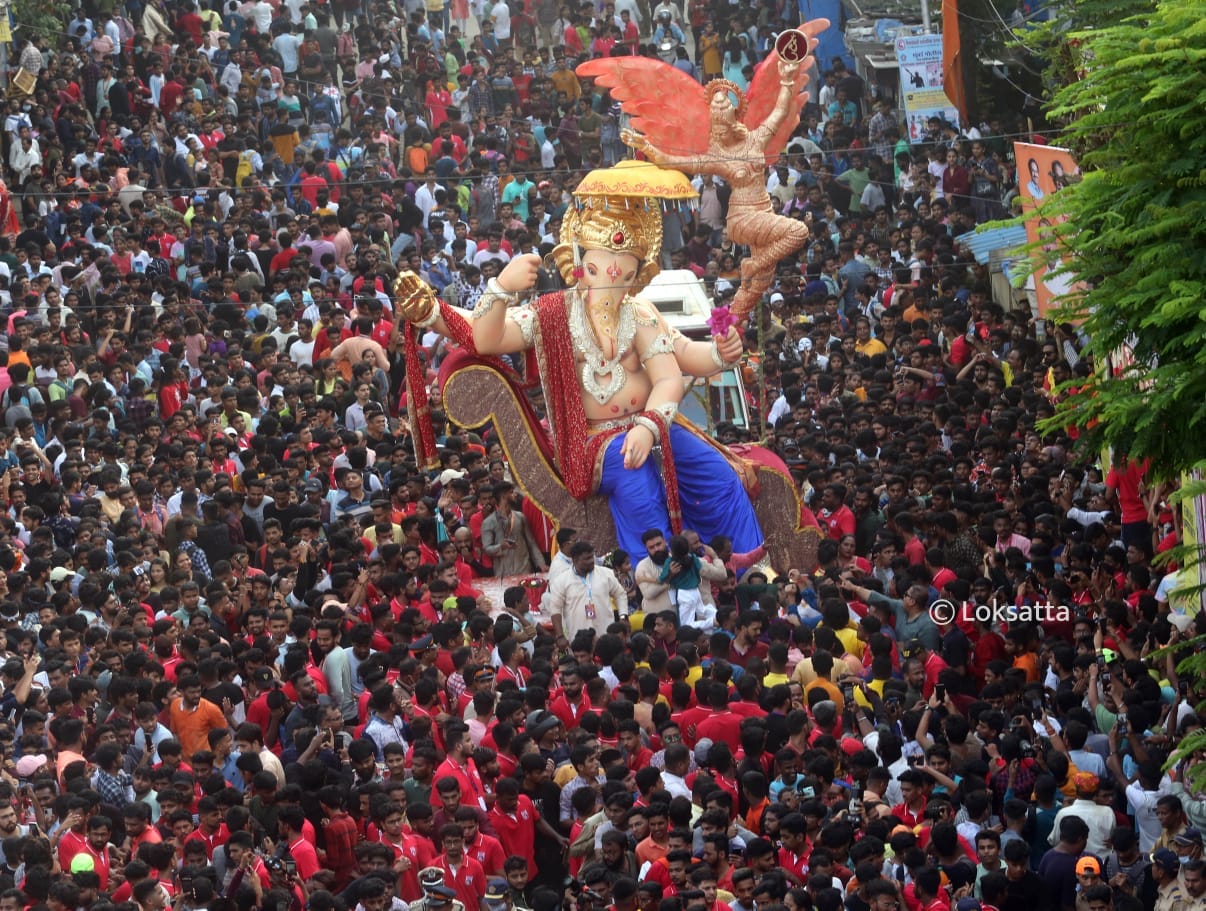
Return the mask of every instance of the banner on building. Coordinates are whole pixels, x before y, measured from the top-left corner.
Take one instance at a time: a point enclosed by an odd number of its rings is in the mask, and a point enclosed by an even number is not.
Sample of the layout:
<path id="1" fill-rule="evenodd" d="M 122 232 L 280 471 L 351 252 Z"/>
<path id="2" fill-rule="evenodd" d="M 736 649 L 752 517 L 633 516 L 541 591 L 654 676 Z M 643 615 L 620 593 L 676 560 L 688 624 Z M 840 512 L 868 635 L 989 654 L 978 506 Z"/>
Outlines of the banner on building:
<path id="1" fill-rule="evenodd" d="M 1059 299 L 1073 289 L 1070 276 L 1052 274 L 1061 265 L 1061 246 L 1055 235 L 1055 228 L 1066 219 L 1044 213 L 1057 193 L 1080 176 L 1073 153 L 1066 149 L 1015 141 L 1015 158 L 1018 170 L 1018 184 L 1025 221 L 1028 242 L 1035 250 L 1037 264 L 1033 274 L 1035 294 L 1040 317 L 1046 318 L 1049 312 L 1059 307 Z"/>
<path id="2" fill-rule="evenodd" d="M 939 35 L 918 35 L 914 36 L 901 36 L 896 39 L 896 51 L 900 72 L 901 95 L 905 112 L 909 142 L 924 141 L 928 119 L 938 117 L 958 127 L 960 123 L 959 108 L 948 98 L 944 84 L 944 58 L 943 37 Z"/>

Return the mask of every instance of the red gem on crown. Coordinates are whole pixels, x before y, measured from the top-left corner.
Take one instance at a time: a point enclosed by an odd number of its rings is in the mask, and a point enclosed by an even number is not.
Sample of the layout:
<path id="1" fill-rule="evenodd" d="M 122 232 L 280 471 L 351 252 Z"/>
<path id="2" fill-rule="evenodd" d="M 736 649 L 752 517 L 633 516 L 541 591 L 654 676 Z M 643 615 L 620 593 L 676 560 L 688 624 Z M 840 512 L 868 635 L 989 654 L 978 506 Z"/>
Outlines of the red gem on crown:
<path id="1" fill-rule="evenodd" d="M 625 236 L 622 231 L 618 231 L 613 234 L 613 243 L 618 245 L 623 244 L 625 240 Z"/>

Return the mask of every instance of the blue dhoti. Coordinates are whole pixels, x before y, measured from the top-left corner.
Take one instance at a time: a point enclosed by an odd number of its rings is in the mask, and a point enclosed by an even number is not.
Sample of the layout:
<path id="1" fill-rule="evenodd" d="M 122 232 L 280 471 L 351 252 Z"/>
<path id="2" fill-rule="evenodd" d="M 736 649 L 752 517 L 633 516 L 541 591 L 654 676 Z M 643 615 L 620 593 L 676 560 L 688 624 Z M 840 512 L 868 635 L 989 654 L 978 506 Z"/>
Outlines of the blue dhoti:
<path id="1" fill-rule="evenodd" d="M 763 543 L 763 536 L 750 499 L 740 478 L 718 450 L 681 425 L 671 424 L 670 439 L 677 474 L 683 528 L 696 531 L 705 544 L 718 535 L 726 535 L 732 540 L 734 553 L 753 551 Z M 646 554 L 641 534 L 651 528 L 669 535 L 671 530 L 664 483 L 659 460 L 651 455 L 639 469 L 625 469 L 621 451 L 626 434 L 620 433 L 610 440 L 605 449 L 598 493 L 607 497 L 619 546 L 631 555 L 634 564 Z"/>

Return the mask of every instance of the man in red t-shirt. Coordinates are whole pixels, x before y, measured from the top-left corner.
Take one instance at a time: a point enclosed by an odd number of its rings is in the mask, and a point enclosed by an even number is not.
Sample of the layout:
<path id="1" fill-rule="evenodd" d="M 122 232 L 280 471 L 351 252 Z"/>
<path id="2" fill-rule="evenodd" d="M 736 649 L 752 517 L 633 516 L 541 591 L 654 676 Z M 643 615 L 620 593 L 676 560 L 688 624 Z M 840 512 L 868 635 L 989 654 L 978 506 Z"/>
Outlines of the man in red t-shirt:
<path id="1" fill-rule="evenodd" d="M 534 869 L 536 862 L 534 848 L 537 824 L 540 818 L 531 799 L 522 793 L 515 779 L 505 778 L 499 780 L 496 789 L 496 802 L 488 815 L 506 855 L 523 857 L 528 863 L 529 869 Z"/>
<path id="2" fill-rule="evenodd" d="M 474 746 L 467 726 L 460 722 L 453 722 L 448 724 L 445 732 L 447 752 L 446 760 L 435 770 L 433 780 L 438 783 L 440 779 L 446 776 L 454 778 L 459 785 L 462 805 L 477 806 L 485 810 L 485 795 L 480 776 L 471 757 Z"/>
<path id="3" fill-rule="evenodd" d="M 374 820 L 378 828 L 378 841 L 390 847 L 394 853 L 394 871 L 399 874 L 399 894 L 407 902 L 417 901 L 423 897 L 418 875 L 419 871 L 431 865 L 436 857 L 435 851 L 429 839 L 403 829 L 405 816 L 400 804 L 387 805 L 383 815 L 375 816 Z"/>
<path id="4" fill-rule="evenodd" d="M 479 863 L 489 876 L 503 876 L 505 863 L 506 855 L 498 838 L 484 833 L 480 829 L 476 809 L 471 807 L 461 807 L 456 814 L 456 822 L 461 827 L 464 837 L 466 855 Z"/>
<path id="5" fill-rule="evenodd" d="M 852 511 L 844 504 L 845 490 L 841 485 L 830 485 L 823 490 L 821 497 L 822 510 L 816 516 L 831 540 L 838 541 L 846 535 L 854 535 L 856 527 L 856 519 Z"/>
<path id="6" fill-rule="evenodd" d="M 279 809 L 278 822 L 280 838 L 287 846 L 288 852 L 296 865 L 297 873 L 304 882 L 313 877 L 321 867 L 314 845 L 304 837 L 303 830 L 306 821 L 303 810 L 298 806 L 286 806 Z"/>
<path id="7" fill-rule="evenodd" d="M 57 848 L 60 867 L 65 870 L 70 868 L 71 859 L 78 854 L 86 850 L 87 838 L 85 831 L 86 816 L 81 808 L 69 811 L 61 826 Z"/>
<path id="8" fill-rule="evenodd" d="M 479 909 L 486 892 L 487 878 L 481 864 L 466 854 L 462 829 L 457 823 L 448 823 L 438 832 L 443 851 L 434 864 L 444 872 L 444 885 L 455 890 L 457 899 L 468 909 Z"/>
<path id="9" fill-rule="evenodd" d="M 549 710 L 562 721 L 567 731 L 578 728 L 582 718 L 591 711 L 592 705 L 585 691 L 582 677 L 575 668 L 563 671 L 561 681 L 562 686 L 561 693 L 549 706 Z"/>
<path id="10" fill-rule="evenodd" d="M 722 742 L 729 744 L 741 743 L 740 727 L 744 717 L 731 711 L 728 704 L 729 696 L 727 685 L 714 681 L 709 692 L 709 702 L 711 709 L 711 714 L 697 725 L 697 740 L 709 739 L 715 743 Z"/>
<path id="11" fill-rule="evenodd" d="M 179 78 L 177 71 L 173 68 L 168 72 L 167 80 L 160 89 L 159 106 L 165 119 L 169 118 L 176 110 L 179 105 L 184 92 L 184 87 Z"/>
<path id="12" fill-rule="evenodd" d="M 634 719 L 627 719 L 619 723 L 618 730 L 618 738 L 619 744 L 625 751 L 627 755 L 627 767 L 634 772 L 651 764 L 653 752 L 642 742 L 640 724 Z"/>
<path id="13" fill-rule="evenodd" d="M 921 824 L 924 817 L 927 801 L 925 790 L 926 776 L 912 768 L 899 773 L 898 780 L 903 800 L 899 805 L 892 807 L 892 814 L 901 820 L 906 826 L 913 828 Z"/>
<path id="14" fill-rule="evenodd" d="M 269 274 L 273 275 L 291 268 L 293 259 L 298 255 L 298 251 L 293 247 L 293 236 L 286 230 L 282 230 L 277 237 L 280 249 L 271 259 L 269 267 Z"/>
<path id="15" fill-rule="evenodd" d="M 1150 544 L 1151 534 L 1146 503 L 1144 501 L 1144 479 L 1149 466 L 1149 461 L 1135 462 L 1124 457 L 1111 467 L 1105 479 L 1107 491 L 1116 497 L 1120 510 L 1122 523 L 1122 539 L 1124 546 L 1142 542 Z"/>
<path id="16" fill-rule="evenodd" d="M 327 180 L 317 173 L 317 164 L 313 161 L 307 161 L 303 166 L 304 175 L 300 181 L 300 192 L 303 197 L 310 205 L 312 209 L 318 207 L 318 192 L 329 187 Z"/>
<path id="17" fill-rule="evenodd" d="M 943 894 L 941 883 L 941 872 L 935 867 L 928 866 L 917 871 L 913 877 L 914 892 L 921 911 L 950 911 L 950 901 Z"/>

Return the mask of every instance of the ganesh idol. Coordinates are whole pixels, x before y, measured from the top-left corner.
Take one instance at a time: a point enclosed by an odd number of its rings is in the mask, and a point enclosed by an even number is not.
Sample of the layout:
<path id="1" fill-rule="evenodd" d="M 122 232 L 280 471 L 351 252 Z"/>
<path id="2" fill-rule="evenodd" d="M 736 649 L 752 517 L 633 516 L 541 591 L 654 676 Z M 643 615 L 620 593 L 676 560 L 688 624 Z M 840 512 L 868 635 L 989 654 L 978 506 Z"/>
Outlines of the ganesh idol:
<path id="1" fill-rule="evenodd" d="M 516 256 L 488 286 L 471 313 L 438 301 L 413 274 L 402 273 L 395 286 L 398 311 L 410 322 L 448 336 L 483 358 L 527 351 L 529 376 L 538 372 L 553 438 L 555 466 L 569 492 L 580 500 L 599 493 L 607 499 L 619 546 L 631 554 L 643 554 L 642 532 L 693 529 L 706 541 L 720 534 L 729 537 L 736 552 L 758 549 L 764 539 L 741 473 L 740 461 L 678 414 L 686 386 L 683 377 L 709 377 L 735 364 L 742 354 L 742 338 L 732 326 L 709 342 L 692 341 L 670 327 L 654 305 L 639 295 L 659 271 L 662 232 L 660 199 L 691 198 L 695 193 L 683 175 L 641 162 L 625 162 L 612 168 L 593 171 L 582 180 L 564 217 L 559 241 L 550 257 L 568 289 L 530 298 L 542 261 L 532 254 Z"/>

